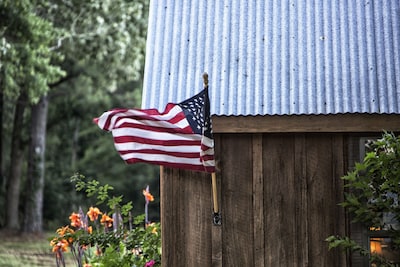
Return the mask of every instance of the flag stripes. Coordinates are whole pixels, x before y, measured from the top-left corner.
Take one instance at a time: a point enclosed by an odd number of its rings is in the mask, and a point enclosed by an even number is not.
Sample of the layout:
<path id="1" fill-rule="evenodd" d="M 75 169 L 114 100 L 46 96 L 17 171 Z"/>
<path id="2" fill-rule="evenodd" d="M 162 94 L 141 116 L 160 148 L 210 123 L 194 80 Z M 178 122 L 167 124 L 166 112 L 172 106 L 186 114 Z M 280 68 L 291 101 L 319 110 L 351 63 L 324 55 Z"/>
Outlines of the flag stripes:
<path id="1" fill-rule="evenodd" d="M 214 143 L 211 133 L 211 124 L 204 108 L 204 103 L 209 100 L 203 92 L 183 102 L 190 109 L 185 109 L 179 104 L 175 104 L 169 103 L 162 114 L 155 109 L 139 110 L 141 109 L 116 109 L 106 112 L 96 120 L 99 127 L 104 130 L 112 132 L 116 149 L 127 163 L 146 162 L 165 166 L 210 172 L 215 172 L 214 151 Z M 207 130 L 207 137 L 203 134 Z M 192 100 L 194 105 L 190 104 Z"/>

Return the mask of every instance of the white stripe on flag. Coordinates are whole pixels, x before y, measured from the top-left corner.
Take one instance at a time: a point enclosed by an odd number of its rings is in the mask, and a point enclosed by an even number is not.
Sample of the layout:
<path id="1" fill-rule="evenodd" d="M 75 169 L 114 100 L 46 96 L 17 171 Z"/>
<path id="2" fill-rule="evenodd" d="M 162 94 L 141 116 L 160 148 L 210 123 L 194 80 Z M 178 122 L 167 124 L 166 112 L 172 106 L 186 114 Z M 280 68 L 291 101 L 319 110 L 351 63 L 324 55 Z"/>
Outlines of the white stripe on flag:
<path id="1" fill-rule="evenodd" d="M 146 161 L 153 161 L 169 163 L 175 163 L 179 162 L 179 163 L 195 165 L 201 166 L 204 164 L 198 159 L 200 158 L 195 158 L 179 157 L 162 154 L 149 154 L 137 152 L 133 152 L 135 153 L 130 153 L 122 155 L 120 156 L 126 161 L 130 159 L 140 159 Z"/>
<path id="2" fill-rule="evenodd" d="M 199 145 L 195 145 L 191 146 L 185 145 L 167 146 L 159 145 L 146 144 L 134 142 L 128 142 L 124 143 L 120 143 L 120 144 L 115 143 L 115 146 L 117 150 L 122 152 L 123 151 L 139 150 L 150 149 L 157 150 L 169 152 L 175 152 L 180 153 L 178 152 L 189 153 L 197 153 L 201 154 L 201 152 L 199 148 Z"/>
<path id="3" fill-rule="evenodd" d="M 115 137 L 134 136 L 147 139 L 158 140 L 162 140 L 166 141 L 170 140 L 174 141 L 178 140 L 187 141 L 194 140 L 199 141 L 203 138 L 202 137 L 201 135 L 189 134 L 171 133 L 165 132 L 156 132 L 154 131 L 135 128 L 121 128 L 117 129 L 114 129 L 112 132 L 113 136 Z"/>

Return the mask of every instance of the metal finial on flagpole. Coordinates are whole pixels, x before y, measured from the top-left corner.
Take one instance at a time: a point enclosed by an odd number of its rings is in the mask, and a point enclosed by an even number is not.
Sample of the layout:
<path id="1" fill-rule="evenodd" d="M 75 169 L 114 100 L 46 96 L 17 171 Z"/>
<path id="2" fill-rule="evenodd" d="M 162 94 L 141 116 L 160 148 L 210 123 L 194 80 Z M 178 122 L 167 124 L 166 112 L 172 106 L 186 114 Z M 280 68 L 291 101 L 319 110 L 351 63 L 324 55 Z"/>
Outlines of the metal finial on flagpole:
<path id="1" fill-rule="evenodd" d="M 203 74 L 203 78 L 204 88 L 207 88 L 208 86 L 208 75 L 205 71 Z"/>

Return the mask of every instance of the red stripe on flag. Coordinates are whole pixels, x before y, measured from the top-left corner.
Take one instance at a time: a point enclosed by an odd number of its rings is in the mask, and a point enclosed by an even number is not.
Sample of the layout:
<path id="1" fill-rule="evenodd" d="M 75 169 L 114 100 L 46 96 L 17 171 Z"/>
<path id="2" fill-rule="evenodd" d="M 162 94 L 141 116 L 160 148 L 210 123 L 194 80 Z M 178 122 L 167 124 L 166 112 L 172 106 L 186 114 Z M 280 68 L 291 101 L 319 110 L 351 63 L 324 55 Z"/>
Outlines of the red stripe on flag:
<path id="1" fill-rule="evenodd" d="M 142 162 L 159 165 L 167 167 L 185 169 L 197 171 L 208 172 L 215 172 L 215 167 L 213 166 L 209 166 L 197 165 L 187 164 L 176 162 L 171 162 L 155 161 L 143 160 L 139 158 L 130 158 L 130 159 L 125 162 L 129 164 L 130 164 Z"/>
<path id="2" fill-rule="evenodd" d="M 121 150 L 118 152 L 122 155 L 125 155 L 131 153 L 151 154 L 163 155 L 167 155 L 176 157 L 189 158 L 199 158 L 199 153 L 191 153 L 167 151 L 152 149 L 143 149 L 139 150 Z"/>
<path id="3" fill-rule="evenodd" d="M 211 132 L 211 123 L 209 119 L 209 112 L 208 97 L 205 89 L 199 94 L 179 104 L 175 104 L 169 103 L 161 114 L 157 109 L 149 109 L 145 110 L 137 109 L 117 109 L 106 112 L 95 121 L 101 129 L 111 131 L 113 135 L 115 146 L 123 159 L 128 163 L 144 162 L 166 166 L 200 171 L 215 172 L 214 152 L 213 148 L 214 144 Z"/>
<path id="4" fill-rule="evenodd" d="M 119 137 L 114 137 L 114 142 L 118 144 L 120 144 L 132 142 L 139 143 L 156 145 L 171 146 L 199 146 L 201 141 L 197 140 L 181 140 L 183 139 L 177 140 L 162 140 L 150 139 L 141 137 L 133 136 L 117 136 Z"/>
<path id="5" fill-rule="evenodd" d="M 190 126 L 183 128 L 174 127 L 176 128 L 170 128 L 159 126 L 155 126 L 138 123 L 130 122 L 125 122 L 120 125 L 119 124 L 118 128 L 131 128 L 147 130 L 155 132 L 160 132 L 160 133 L 164 132 L 171 133 L 181 133 L 192 134 L 193 132 Z"/>

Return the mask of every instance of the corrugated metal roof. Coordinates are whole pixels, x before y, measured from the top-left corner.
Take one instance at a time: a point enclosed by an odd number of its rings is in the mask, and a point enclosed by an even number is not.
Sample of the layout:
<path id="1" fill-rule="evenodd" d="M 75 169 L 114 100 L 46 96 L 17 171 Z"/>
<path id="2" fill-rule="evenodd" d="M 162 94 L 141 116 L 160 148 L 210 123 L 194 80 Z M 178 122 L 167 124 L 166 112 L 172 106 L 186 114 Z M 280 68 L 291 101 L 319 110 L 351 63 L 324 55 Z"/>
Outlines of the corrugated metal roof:
<path id="1" fill-rule="evenodd" d="M 400 0 L 279 0 L 203 0 L 199 1 L 185 0 L 151 0 L 147 44 L 145 74 L 142 107 L 163 110 L 167 102 L 179 102 L 199 92 L 203 88 L 202 73 L 206 71 L 209 75 L 211 113 L 219 115 L 327 114 L 346 113 L 400 113 Z"/>

